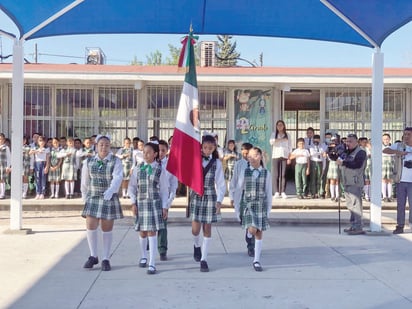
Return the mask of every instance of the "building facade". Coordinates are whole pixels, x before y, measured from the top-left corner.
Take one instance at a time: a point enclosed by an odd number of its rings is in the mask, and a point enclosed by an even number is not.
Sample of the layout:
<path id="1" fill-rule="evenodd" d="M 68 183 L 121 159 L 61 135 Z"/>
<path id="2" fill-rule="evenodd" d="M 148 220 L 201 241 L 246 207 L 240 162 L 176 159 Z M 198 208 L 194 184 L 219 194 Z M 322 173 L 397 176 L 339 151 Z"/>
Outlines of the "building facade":
<path id="1" fill-rule="evenodd" d="M 353 68 L 231 68 L 197 67 L 201 124 L 202 130 L 218 133 L 220 145 L 229 139 L 235 139 L 239 142 L 249 141 L 259 145 L 271 135 L 275 121 L 283 119 L 293 140 L 305 136 L 307 127 L 313 127 L 321 136 L 327 131 L 336 132 L 343 136 L 349 133 L 356 133 L 360 136 L 370 137 L 371 104 L 371 69 Z M 24 116 L 24 133 L 29 136 L 36 131 L 49 137 L 74 136 L 82 139 L 97 133 L 111 134 L 115 147 L 120 147 L 124 137 L 139 137 L 145 140 L 154 135 L 167 140 L 173 133 L 184 76 L 175 66 L 134 66 L 25 64 Z M 384 131 L 390 133 L 393 141 L 401 138 L 403 128 L 412 124 L 411 94 L 412 84 L 412 69 L 388 69 L 385 73 L 383 124 Z M 12 90 L 12 64 L 0 64 L 0 131 L 9 136 L 11 132 Z"/>

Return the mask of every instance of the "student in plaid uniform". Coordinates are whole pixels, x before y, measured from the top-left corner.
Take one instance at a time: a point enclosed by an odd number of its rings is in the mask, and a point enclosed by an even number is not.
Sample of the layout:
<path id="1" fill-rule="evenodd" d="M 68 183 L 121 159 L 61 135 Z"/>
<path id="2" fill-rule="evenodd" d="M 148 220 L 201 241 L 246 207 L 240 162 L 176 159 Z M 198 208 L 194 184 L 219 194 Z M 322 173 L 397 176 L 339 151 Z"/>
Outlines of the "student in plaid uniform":
<path id="1" fill-rule="evenodd" d="M 167 199 L 168 208 L 170 208 L 173 201 L 176 195 L 176 191 L 178 186 L 178 181 L 176 177 L 172 174 L 166 170 L 168 158 L 167 154 L 169 149 L 168 143 L 164 140 L 159 140 L 159 159 L 163 168 L 162 173 L 165 173 L 167 175 L 168 183 L 168 201 Z M 167 236 L 168 235 L 167 230 L 167 219 L 164 220 L 165 228 L 158 231 L 158 251 L 160 256 L 160 260 L 163 261 L 167 260 L 168 241 Z"/>
<path id="2" fill-rule="evenodd" d="M 224 175 L 227 183 L 227 187 L 229 188 L 230 182 L 233 176 L 234 168 L 235 164 L 241 157 L 241 155 L 237 152 L 236 145 L 234 140 L 229 140 L 227 144 L 227 148 L 225 149 L 224 150 L 223 162 L 225 163 Z"/>
<path id="3" fill-rule="evenodd" d="M 61 168 L 62 160 L 59 156 L 61 150 L 60 148 L 60 144 L 59 139 L 56 137 L 52 139 L 52 147 L 50 150 L 50 166 L 48 176 L 48 180 L 50 183 L 50 197 L 51 199 L 56 198 L 58 198 L 59 191 L 60 187 L 61 173 Z"/>
<path id="4" fill-rule="evenodd" d="M 74 194 L 74 185 L 77 178 L 77 170 L 78 162 L 76 154 L 77 150 L 74 147 L 74 139 L 71 137 L 67 139 L 67 148 L 61 150 L 60 155 L 63 159 L 61 171 L 61 179 L 65 181 L 64 185 L 65 187 L 66 198 L 69 199 L 73 198 Z"/>
<path id="5" fill-rule="evenodd" d="M 382 153 L 382 181 L 381 185 L 382 197 L 384 202 L 391 202 L 392 192 L 392 185 L 394 165 L 394 155 L 392 154 Z M 382 150 L 391 146 L 391 136 L 387 133 L 382 134 Z"/>
<path id="6" fill-rule="evenodd" d="M 22 196 L 24 199 L 27 198 L 27 193 L 29 185 L 29 177 L 33 172 L 34 165 L 33 156 L 29 154 L 31 148 L 28 142 L 28 138 L 24 136 L 23 139 L 22 156 L 23 154 L 22 160 L 23 158 L 23 166 L 22 185 L 23 183 L 22 190 Z"/>
<path id="7" fill-rule="evenodd" d="M 155 258 L 155 254 L 157 247 L 157 232 L 165 227 L 164 221 L 168 218 L 168 188 L 169 186 L 167 176 L 163 171 L 159 158 L 159 146 L 157 141 L 153 141 L 145 144 L 143 151 L 144 161 L 134 168 L 129 183 L 128 191 L 132 202 L 132 211 L 136 216 L 136 228 L 139 232 L 139 240 L 141 252 L 141 258 L 138 266 L 143 268 L 147 266 L 147 240 L 149 243 L 149 265 L 147 274 L 156 274 Z"/>
<path id="8" fill-rule="evenodd" d="M 84 265 L 84 268 L 91 268 L 98 263 L 97 247 L 98 241 L 97 229 L 100 223 L 102 232 L 103 244 L 103 250 L 102 271 L 110 271 L 111 267 L 109 259 L 112 242 L 112 232 L 115 219 L 119 219 L 123 218 L 123 214 L 117 192 L 119 191 L 122 179 L 122 165 L 120 160 L 111 153 L 110 144 L 110 138 L 106 136 L 97 136 L 96 141 L 97 155 L 87 158 L 82 167 L 81 184 L 82 197 L 85 204 L 82 214 L 86 219 L 87 237 L 90 252 L 90 256 Z"/>
<path id="9" fill-rule="evenodd" d="M 367 159 L 366 166 L 364 172 L 364 185 L 363 189 L 364 199 L 369 202 L 370 200 L 370 183 L 372 175 L 371 174 L 372 167 L 371 156 L 371 146 L 369 141 L 367 137 L 361 137 L 357 140 L 359 140 L 359 144 L 361 148 L 365 151 L 367 155 Z"/>
<path id="10" fill-rule="evenodd" d="M 242 227 L 255 237 L 254 259 L 252 264 L 254 269 L 259 272 L 262 271 L 262 267 L 260 263 L 260 259 L 262 246 L 262 241 L 263 231 L 269 228 L 268 218 L 272 207 L 272 180 L 270 172 L 264 168 L 262 158 L 263 158 L 261 149 L 257 147 L 253 147 L 248 154 L 249 165 L 244 171 L 243 179 L 239 181 L 236 190 L 241 194 L 242 198 L 241 202 L 244 206 L 242 217 Z"/>
<path id="11" fill-rule="evenodd" d="M 6 187 L 5 185 L 7 177 L 11 170 L 11 161 L 10 150 L 9 148 L 6 144 L 6 139 L 4 134 L 0 132 L 0 199 L 4 199 L 5 197 L 5 193 Z"/>
<path id="12" fill-rule="evenodd" d="M 217 150 L 217 144 L 215 138 L 209 134 L 203 137 L 201 148 L 203 160 L 202 159 L 204 183 L 204 195 L 201 196 L 192 191 L 190 193 L 190 213 L 192 221 L 192 233 L 194 240 L 194 257 L 195 261 L 200 262 L 200 272 L 209 272 L 207 261 L 208 250 L 211 237 L 211 227 L 213 222 L 220 221 L 221 217 L 220 212 L 221 204 L 225 194 L 226 188 L 222 165 Z M 200 231 L 203 227 L 203 242 L 201 247 L 200 240 Z"/>
<path id="13" fill-rule="evenodd" d="M 231 206 L 234 207 L 237 219 L 242 225 L 242 221 L 244 206 L 241 202 L 242 195 L 242 191 L 237 189 L 242 182 L 243 184 L 244 173 L 249 164 L 247 157 L 250 149 L 252 149 L 253 145 L 249 143 L 243 143 L 241 147 L 241 152 L 242 158 L 235 163 L 233 174 L 229 187 L 229 195 Z M 246 232 L 245 238 L 247 245 L 247 251 L 249 256 L 254 257 L 255 238 L 247 229 Z"/>
<path id="14" fill-rule="evenodd" d="M 130 177 L 131 169 L 133 161 L 133 149 L 131 146 L 131 142 L 130 138 L 126 137 L 124 141 L 123 147 L 118 150 L 116 154 L 116 155 L 122 161 L 123 171 L 122 192 L 122 196 L 124 199 L 128 197 L 127 190 Z"/>

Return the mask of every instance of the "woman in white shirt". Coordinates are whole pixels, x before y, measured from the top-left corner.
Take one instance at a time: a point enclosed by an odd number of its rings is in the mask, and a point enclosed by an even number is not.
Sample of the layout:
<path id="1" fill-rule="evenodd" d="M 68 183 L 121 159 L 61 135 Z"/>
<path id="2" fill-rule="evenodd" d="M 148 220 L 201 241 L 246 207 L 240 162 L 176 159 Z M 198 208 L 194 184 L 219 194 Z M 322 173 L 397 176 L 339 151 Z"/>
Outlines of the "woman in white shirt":
<path id="1" fill-rule="evenodd" d="M 285 176 L 286 170 L 286 165 L 290 164 L 290 160 L 289 157 L 292 150 L 292 146 L 290 136 L 286 131 L 286 126 L 283 120 L 278 120 L 276 123 L 276 127 L 275 132 L 273 132 L 270 139 L 270 143 L 272 147 L 272 178 L 274 197 L 277 198 L 281 197 L 284 198 L 288 198 L 285 192 L 286 184 Z"/>

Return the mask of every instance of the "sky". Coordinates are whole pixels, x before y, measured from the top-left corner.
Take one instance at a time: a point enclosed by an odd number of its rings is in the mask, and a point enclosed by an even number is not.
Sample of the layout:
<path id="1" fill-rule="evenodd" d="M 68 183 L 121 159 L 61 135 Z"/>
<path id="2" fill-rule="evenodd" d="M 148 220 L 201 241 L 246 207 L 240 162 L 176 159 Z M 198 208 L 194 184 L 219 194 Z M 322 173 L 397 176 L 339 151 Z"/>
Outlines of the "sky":
<path id="1" fill-rule="evenodd" d="M 34 62 L 35 45 L 37 44 L 38 62 L 45 63 L 85 63 L 86 48 L 100 47 L 106 56 L 106 64 L 113 65 L 128 65 L 135 59 L 140 62 L 147 63 L 147 56 L 156 51 L 160 51 L 164 59 L 169 56 L 168 44 L 178 47 L 182 46 L 180 40 L 183 35 L 139 34 L 117 35 L 89 35 L 61 36 L 25 41 L 24 48 L 25 57 L 29 62 Z M 307 40 L 238 36 L 234 36 L 232 42 L 236 41 L 237 47 L 240 57 L 252 62 L 259 63 L 259 55 L 263 52 L 263 65 L 278 67 L 371 67 L 373 49 L 354 45 L 338 43 Z M 392 34 L 384 41 L 381 50 L 384 55 L 384 61 L 385 67 L 412 67 L 412 21 Z M 12 53 L 13 40 L 0 35 L 0 54 L 6 56 Z M 4 29 L 12 33 L 17 33 L 16 29 L 6 15 L 0 12 L 0 29 Z M 218 41 L 215 35 L 201 35 L 198 41 Z M 239 66 L 251 66 L 246 62 L 238 61 Z M 11 62 L 13 58 L 3 59 L 3 62 Z"/>

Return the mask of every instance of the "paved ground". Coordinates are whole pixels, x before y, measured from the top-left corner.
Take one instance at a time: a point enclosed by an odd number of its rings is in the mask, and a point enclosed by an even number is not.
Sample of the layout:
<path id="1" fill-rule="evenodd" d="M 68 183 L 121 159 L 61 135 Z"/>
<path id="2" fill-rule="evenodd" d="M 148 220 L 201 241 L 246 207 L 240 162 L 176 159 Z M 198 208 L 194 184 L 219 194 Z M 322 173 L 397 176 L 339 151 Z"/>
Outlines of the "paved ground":
<path id="1" fill-rule="evenodd" d="M 215 225 L 209 259 L 210 273 L 200 273 L 198 263 L 193 261 L 190 223 L 180 208 L 171 211 L 169 231 L 169 260 L 165 262 L 157 261 L 158 274 L 151 276 L 147 275 L 145 270 L 137 267 L 139 252 L 136 232 L 132 228 L 131 216 L 117 222 L 114 232 L 113 252 L 111 260 L 113 268 L 111 272 L 101 272 L 99 266 L 89 272 L 81 268 L 89 254 L 84 229 L 84 220 L 78 216 L 78 211 L 50 212 L 24 212 L 24 227 L 33 229 L 33 235 L 11 235 L 3 233 L 9 226 L 8 211 L 0 211 L 0 308 L 183 308 L 399 308 L 412 308 L 412 245 L 412 232 L 397 236 L 388 233 L 387 236 L 350 236 L 338 233 L 336 210 L 273 210 L 271 216 L 271 229 L 264 233 L 262 264 L 264 270 L 261 274 L 254 271 L 245 249 L 244 234 L 233 218 L 233 212 L 229 210 L 223 213 L 223 222 Z M 394 225 L 394 211 L 384 211 L 385 228 L 392 229 Z M 342 211 L 342 221 L 347 222 L 347 211 Z"/>

